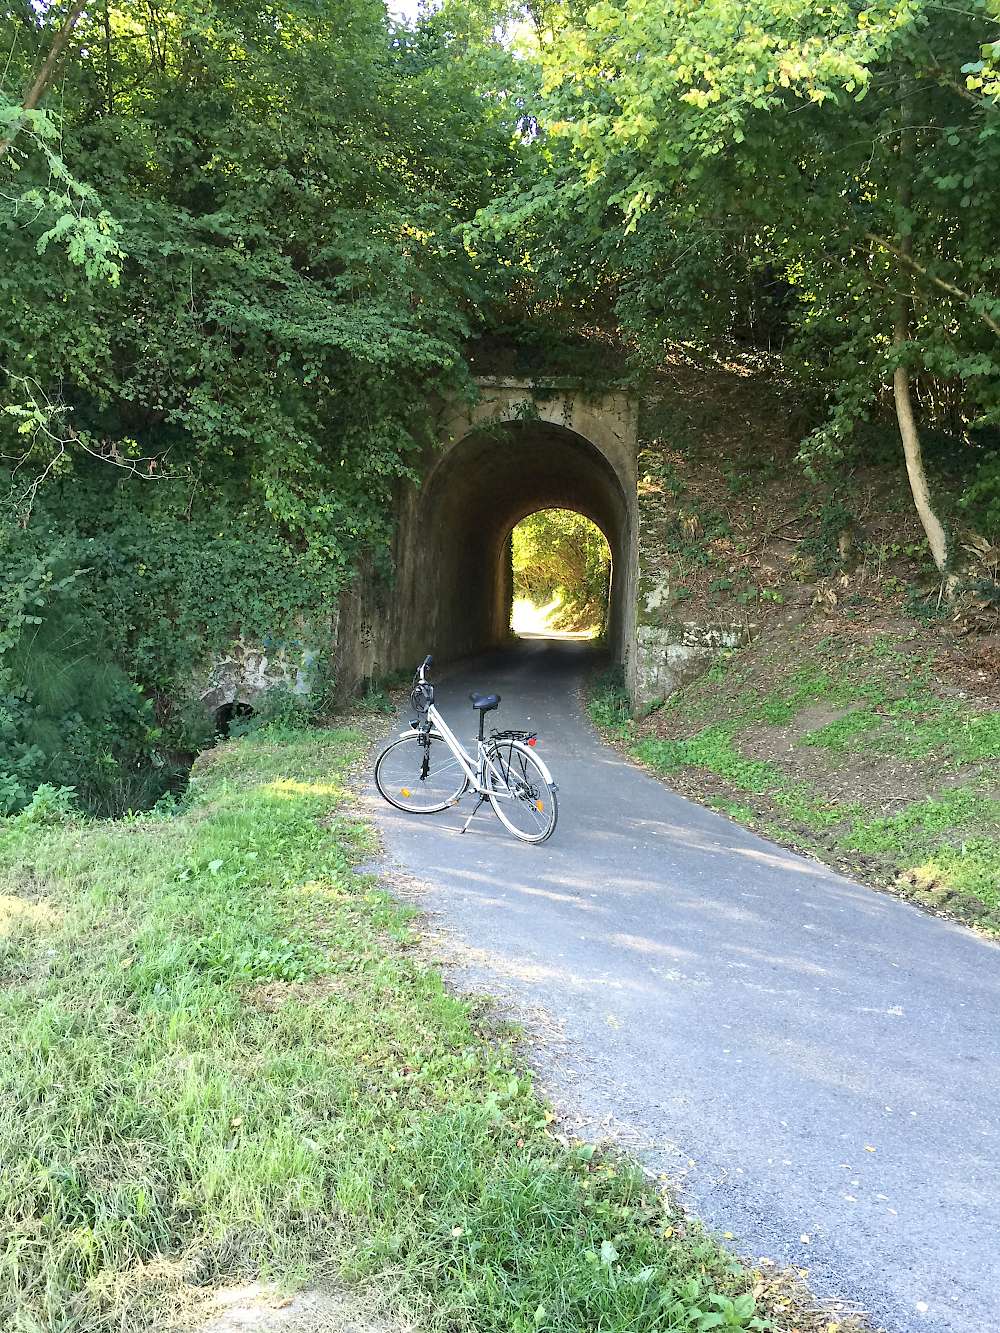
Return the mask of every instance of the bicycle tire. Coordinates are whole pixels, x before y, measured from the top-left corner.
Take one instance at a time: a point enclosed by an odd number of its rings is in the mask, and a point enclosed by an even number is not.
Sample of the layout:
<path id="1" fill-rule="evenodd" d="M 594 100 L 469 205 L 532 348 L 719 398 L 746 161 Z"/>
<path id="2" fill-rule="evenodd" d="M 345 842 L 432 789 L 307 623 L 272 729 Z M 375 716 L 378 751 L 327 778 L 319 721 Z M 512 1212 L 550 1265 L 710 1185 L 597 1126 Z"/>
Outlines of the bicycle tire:
<path id="1" fill-rule="evenodd" d="M 429 733 L 428 743 L 431 748 L 428 774 L 421 776 L 424 756 L 419 732 L 414 731 L 390 742 L 379 755 L 374 766 L 375 783 L 380 795 L 391 805 L 407 813 L 422 814 L 438 813 L 456 804 L 468 788 L 468 777 L 441 735 L 433 731 Z M 411 747 L 412 763 L 408 752 L 401 747 Z"/>
<path id="2" fill-rule="evenodd" d="M 515 837 L 528 843 L 540 843 L 552 836 L 558 820 L 558 803 L 555 786 L 548 783 L 543 769 L 530 748 L 518 741 L 507 741 L 489 748 L 485 778 L 490 803 L 498 818 Z M 524 827 L 519 826 L 511 816 L 524 816 Z"/>

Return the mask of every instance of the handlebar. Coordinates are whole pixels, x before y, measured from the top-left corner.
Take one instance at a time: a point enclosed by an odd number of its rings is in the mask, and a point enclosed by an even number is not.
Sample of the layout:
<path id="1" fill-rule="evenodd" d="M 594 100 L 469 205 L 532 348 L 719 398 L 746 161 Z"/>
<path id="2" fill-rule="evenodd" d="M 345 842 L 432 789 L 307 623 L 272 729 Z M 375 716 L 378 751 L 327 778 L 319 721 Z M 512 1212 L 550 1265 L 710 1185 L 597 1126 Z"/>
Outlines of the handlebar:
<path id="1" fill-rule="evenodd" d="M 427 710 L 434 700 L 434 686 L 427 680 L 426 673 L 433 663 L 433 657 L 428 654 L 415 673 L 413 685 L 411 692 L 411 705 L 426 727 Z"/>

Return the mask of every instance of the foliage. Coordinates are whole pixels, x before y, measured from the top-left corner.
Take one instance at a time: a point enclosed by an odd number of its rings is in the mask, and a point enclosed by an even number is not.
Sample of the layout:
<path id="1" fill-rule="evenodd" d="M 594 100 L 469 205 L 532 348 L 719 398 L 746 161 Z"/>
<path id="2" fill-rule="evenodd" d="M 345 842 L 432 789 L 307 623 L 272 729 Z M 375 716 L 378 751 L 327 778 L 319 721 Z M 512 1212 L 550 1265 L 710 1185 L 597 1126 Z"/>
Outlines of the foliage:
<path id="1" fill-rule="evenodd" d="M 606 618 L 611 575 L 610 552 L 606 538 L 597 526 L 583 515 L 570 510 L 550 509 L 530 514 L 514 528 L 512 537 L 514 597 L 526 599 L 538 608 L 558 603 L 549 619 L 553 628 L 568 630 L 603 628 Z"/>
<path id="2" fill-rule="evenodd" d="M 25 550 L 0 575 L 0 608 L 5 612 L 6 630 L 0 649 L 0 816 L 30 804 L 33 792 L 53 785 L 74 790 L 83 808 L 105 815 L 150 804 L 180 778 L 182 770 L 161 748 L 152 705 L 116 664 L 80 604 L 78 585 L 82 572 L 70 562 L 71 543 L 63 542 L 40 555 Z"/>
<path id="3" fill-rule="evenodd" d="M 372 833 L 352 812 L 343 779 L 365 745 L 354 732 L 287 733 L 279 747 L 267 733 L 227 745 L 196 770 L 186 811 L 119 824 L 37 823 L 26 813 L 0 826 L 0 1145 L 5 1170 L 0 1181 L 0 1323 L 20 1327 L 64 1327 L 67 1314 L 87 1330 L 133 1333 L 161 1324 L 173 1301 L 215 1281 L 261 1271 L 295 1279 L 318 1261 L 374 1285 L 430 1330 L 626 1331 L 762 1329 L 749 1273 L 673 1209 L 633 1166 L 585 1144 L 566 1145 L 507 1041 L 483 1039 L 469 1011 L 414 954 L 408 913 L 350 867 L 370 854 Z"/>
<path id="4" fill-rule="evenodd" d="M 229 481 L 283 530 L 342 564 L 362 545 L 384 539 L 390 487 L 429 437 L 427 394 L 464 382 L 460 351 L 476 289 L 471 267 L 450 228 L 484 198 L 493 170 L 503 171 L 509 129 L 453 73 L 447 39 L 389 33 L 381 4 L 288 7 L 278 30 L 263 11 L 225 0 L 214 8 L 183 6 L 168 13 L 126 6 L 110 10 L 111 40 L 96 30 L 102 16 L 83 16 L 77 30 L 80 44 L 63 109 L 64 150 L 88 177 L 122 232 L 121 283 L 94 285 L 56 250 L 42 246 L 41 221 L 24 210 L 8 216 L 0 358 L 20 390 L 5 451 L 24 457 L 22 469 L 64 468 L 81 449 L 136 467 Z M 47 165 L 27 156 L 19 180 L 40 179 Z"/>
<path id="5" fill-rule="evenodd" d="M 606 0 L 590 6 L 557 5 L 546 9 L 547 30 L 535 49 L 543 81 L 533 107 L 539 127 L 539 175 L 530 190 L 500 199 L 480 216 L 480 232 L 497 246 L 514 236 L 547 280 L 571 301 L 607 310 L 657 358 L 670 337 L 716 345 L 727 337 L 784 349 L 808 392 L 825 400 L 826 416 L 804 450 L 810 464 L 837 456 L 859 422 L 876 410 L 897 362 L 911 367 L 922 415 L 982 449 L 982 429 L 1000 420 L 1000 289 L 996 283 L 995 221 L 1000 169 L 1000 115 L 995 82 L 996 15 L 976 0 L 941 7 L 932 0 L 880 0 L 865 6 L 781 1 L 752 7 L 730 0 L 692 5 L 683 0 Z M 914 303 L 909 338 L 894 346 L 892 299 L 901 292 Z M 916 111 L 914 161 L 903 160 L 900 106 Z"/>
<path id="6" fill-rule="evenodd" d="M 519 167 L 506 105 L 480 95 L 478 78 L 496 81 L 511 62 L 473 10 L 456 6 L 410 30 L 390 25 L 380 0 L 286 3 L 278 12 L 232 0 L 185 0 L 167 10 L 125 2 L 82 13 L 60 66 L 59 94 L 47 109 L 21 113 L 16 90 L 29 84 L 63 16 L 49 6 L 9 11 L 0 23 L 6 53 L 0 137 L 17 128 L 12 150 L 0 159 L 0 220 L 5 260 L 0 277 L 0 453 L 9 465 L 11 523 L 0 517 L 0 608 L 15 616 L 0 646 L 5 718 L 0 750 L 8 806 L 23 804 L 37 781 L 74 782 L 89 809 L 118 809 L 156 797 L 130 788 L 165 771 L 165 748 L 189 749 L 181 705 L 212 654 L 242 635 L 294 641 L 308 621 L 329 627 L 338 590 L 363 551 L 386 573 L 393 490 L 434 436 L 433 396 L 471 391 L 462 350 L 487 291 L 455 230 Z M 60 703 L 40 694 L 41 634 L 62 647 Z M 34 567 L 54 571 L 40 625 L 25 631 L 17 608 L 35 596 Z M 82 681 L 93 668 L 103 684 L 85 700 Z"/>
<path id="7" fill-rule="evenodd" d="M 167 480 L 148 486 L 134 478 L 110 480 L 102 465 L 85 460 L 72 479 L 54 481 L 40 493 L 29 528 L 6 529 L 7 566 L 0 572 L 0 604 L 7 633 L 0 642 L 0 693 L 4 710 L 0 736 L 0 773 L 8 774 L 7 805 L 19 809 L 39 780 L 75 785 L 88 811 L 117 815 L 130 808 L 144 808 L 181 781 L 191 753 L 211 738 L 208 722 L 193 703 L 197 683 L 206 681 L 211 660 L 241 638 L 299 659 L 305 647 L 327 643 L 341 570 L 318 551 L 296 548 L 272 526 L 261 523 L 252 507 L 216 486 L 184 486 Z M 313 664 L 318 684 L 324 671 L 321 659 Z"/>
<path id="8" fill-rule="evenodd" d="M 16 224 L 30 219 L 37 236 L 35 250 L 40 257 L 55 243 L 72 263 L 80 268 L 87 279 L 104 279 L 116 285 L 120 277 L 120 226 L 103 207 L 93 187 L 73 176 L 58 150 L 59 126 L 44 110 L 24 110 L 18 102 L 11 101 L 0 88 L 0 141 L 18 139 L 11 149 L 10 166 L 0 177 L 0 221 Z M 22 158 L 30 162 L 26 187 L 18 191 Z"/>
<path id="9" fill-rule="evenodd" d="M 587 705 L 591 719 L 599 729 L 616 739 L 625 739 L 632 733 L 631 703 L 625 686 L 624 675 L 620 667 L 615 667 L 602 672 L 591 684 Z"/>

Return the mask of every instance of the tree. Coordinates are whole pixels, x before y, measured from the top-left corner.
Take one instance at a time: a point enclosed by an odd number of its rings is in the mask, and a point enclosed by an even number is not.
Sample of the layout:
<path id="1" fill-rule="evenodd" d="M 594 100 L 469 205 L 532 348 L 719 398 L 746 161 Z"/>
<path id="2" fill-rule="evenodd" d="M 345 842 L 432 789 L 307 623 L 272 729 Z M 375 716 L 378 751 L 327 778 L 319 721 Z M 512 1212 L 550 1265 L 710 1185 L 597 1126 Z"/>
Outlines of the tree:
<path id="1" fill-rule="evenodd" d="M 804 375 L 823 384 L 830 412 L 805 452 L 833 455 L 892 384 L 911 485 L 933 557 L 942 573 L 949 567 L 948 541 L 927 489 L 913 400 L 926 418 L 950 414 L 960 434 L 1000 421 L 1000 283 L 995 267 L 997 185 L 1000 180 L 1000 111 L 996 99 L 996 20 L 972 0 L 942 7 L 929 0 L 881 0 L 867 7 L 782 0 L 749 7 L 734 0 L 601 1 L 580 16 L 567 7 L 563 23 L 538 49 L 547 93 L 540 112 L 547 171 L 520 211 L 531 208 L 537 236 L 548 218 L 572 210 L 586 222 L 620 315 L 632 329 L 651 322 L 658 336 L 671 325 L 733 327 L 764 279 L 780 290 L 787 345 Z M 489 215 L 502 226 L 503 204 Z"/>
<path id="2" fill-rule="evenodd" d="M 22 462 L 19 473 L 38 477 L 86 452 L 119 464 L 152 459 L 158 472 L 184 472 L 243 489 L 247 500 L 299 538 L 324 543 L 332 558 L 349 563 L 360 547 L 384 539 L 391 488 L 429 434 L 431 393 L 465 383 L 462 348 L 481 295 L 475 268 L 455 232 L 511 169 L 511 128 L 503 107 L 479 96 L 455 63 L 463 37 L 436 21 L 412 31 L 389 26 L 381 0 L 285 3 L 276 10 L 234 0 L 192 0 L 167 9 L 127 4 L 85 11 L 76 24 L 77 43 L 61 65 L 59 158 L 26 151 L 17 157 L 19 193 L 7 200 L 0 361 L 22 392 L 0 422 L 0 451 Z M 86 219 L 91 228 L 122 229 L 121 284 L 98 290 L 52 245 L 70 226 L 46 198 L 53 174 L 64 178 L 63 155 L 104 206 Z M 55 51 L 69 21 L 35 10 L 8 18 L 11 86 L 24 86 L 44 51 Z"/>
<path id="3" fill-rule="evenodd" d="M 51 82 L 59 60 L 75 26 L 86 6 L 86 0 L 78 0 L 69 11 L 55 35 L 48 53 L 26 93 L 18 117 L 12 118 L 5 137 L 0 138 L 0 161 L 10 152 L 14 138 L 27 116 L 37 108 Z"/>
<path id="4" fill-rule="evenodd" d="M 62 782 L 74 766 L 97 781 L 117 735 L 116 770 L 140 779 L 160 756 L 194 748 L 183 705 L 198 674 L 236 638 L 328 641 L 340 588 L 364 552 L 382 572 L 389 567 L 393 492 L 434 434 L 434 399 L 472 390 L 463 353 L 487 289 L 458 230 L 520 167 L 506 103 L 484 95 L 474 71 L 502 70 L 508 57 L 458 8 L 410 28 L 389 24 L 381 0 L 285 0 L 269 7 L 240 0 L 179 0 L 167 7 L 111 0 L 79 14 L 44 105 L 25 108 L 25 96 L 66 30 L 65 9 L 19 2 L 0 19 L 6 68 L 2 137 L 18 135 L 0 162 L 0 383 L 0 467 L 9 501 L 0 512 L 0 805 L 22 806 L 40 781 Z M 103 669 L 114 687 L 79 705 L 88 675 Z M 33 664 L 59 689 L 40 690 Z M 113 808 L 107 791 L 92 807 Z"/>

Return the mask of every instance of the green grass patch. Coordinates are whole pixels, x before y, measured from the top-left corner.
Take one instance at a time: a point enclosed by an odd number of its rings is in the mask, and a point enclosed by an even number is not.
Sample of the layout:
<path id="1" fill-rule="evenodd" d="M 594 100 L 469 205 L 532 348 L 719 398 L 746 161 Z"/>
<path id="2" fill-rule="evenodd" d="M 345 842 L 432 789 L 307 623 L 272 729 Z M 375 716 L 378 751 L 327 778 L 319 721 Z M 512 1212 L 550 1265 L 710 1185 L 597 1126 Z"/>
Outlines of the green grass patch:
<path id="1" fill-rule="evenodd" d="M 751 806 L 721 797 L 710 797 L 707 804 L 736 821 L 752 825 L 756 819 L 756 813 Z"/>
<path id="2" fill-rule="evenodd" d="M 960 846 L 938 845 L 909 869 L 909 874 L 916 887 L 940 893 L 941 889 L 976 900 L 987 911 L 984 924 L 995 930 L 1000 930 L 1000 852 L 996 836 L 966 839 Z"/>
<path id="3" fill-rule="evenodd" d="M 56 1333 L 133 1333 L 163 1325 L 170 1281 L 210 1286 L 216 1278 L 260 1274 L 296 1279 L 323 1262 L 383 1293 L 436 1333 L 561 1333 L 766 1327 L 755 1312 L 751 1276 L 692 1224 L 679 1219 L 637 1170 L 586 1145 L 568 1148 L 552 1135 L 549 1114 L 507 1044 L 477 1033 L 468 1004 L 448 994 L 439 974 L 416 961 L 407 912 L 351 867 L 371 849 L 368 831 L 352 814 L 343 774 L 362 752 L 361 738 L 347 731 L 299 733 L 270 727 L 212 752 L 196 769 L 189 796 L 178 810 L 111 824 L 80 821 L 58 796 L 0 824 L 0 1214 L 0 1327 Z"/>
<path id="4" fill-rule="evenodd" d="M 881 818 L 856 817 L 841 844 L 850 850 L 889 857 L 901 869 L 903 881 L 915 886 L 918 896 L 939 903 L 946 901 L 963 916 L 975 918 L 983 928 L 1000 933 L 1000 801 L 979 789 L 962 786 L 911 804 L 894 816 Z"/>
<path id="5" fill-rule="evenodd" d="M 1000 827 L 1000 802 L 971 787 L 959 787 L 909 805 L 891 817 L 856 817 L 843 843 L 850 849 L 871 853 L 886 852 L 903 855 L 952 833 L 957 827 L 984 826 Z"/>
<path id="6" fill-rule="evenodd" d="M 625 686 L 623 673 L 620 667 L 614 667 L 600 674 L 591 686 L 587 703 L 588 712 L 595 725 L 613 738 L 621 740 L 631 735 L 633 728 L 631 705 Z"/>
<path id="7" fill-rule="evenodd" d="M 669 773 L 683 767 L 698 767 L 714 772 L 740 789 L 760 792 L 783 784 L 781 771 L 769 763 L 747 759 L 732 745 L 732 727 L 717 726 L 706 728 L 687 740 L 664 740 L 649 738 L 640 741 L 632 748 L 636 757 L 662 773 Z"/>
<path id="8" fill-rule="evenodd" d="M 708 727 L 686 740 L 644 739 L 630 748 L 635 757 L 665 775 L 685 767 L 700 768 L 721 777 L 734 788 L 766 796 L 791 818 L 814 829 L 826 829 L 842 821 L 845 816 L 844 808 L 836 803 L 823 801 L 806 784 L 791 782 L 776 764 L 746 758 L 733 743 L 731 726 Z"/>
<path id="9" fill-rule="evenodd" d="M 919 687 L 877 709 L 872 707 L 854 709 L 843 717 L 804 736 L 801 743 L 835 753 L 862 752 L 889 753 L 916 759 L 934 757 L 954 767 L 1000 757 L 1000 712 L 977 714 L 958 703 L 937 697 L 929 690 Z"/>
<path id="10" fill-rule="evenodd" d="M 860 738 L 867 737 L 872 730 L 880 725 L 882 719 L 875 710 L 868 708 L 857 708 L 823 727 L 810 732 L 803 736 L 800 742 L 804 745 L 824 749 L 834 753 L 841 753 L 861 748 Z"/>

